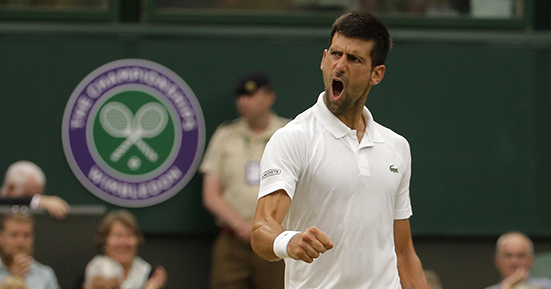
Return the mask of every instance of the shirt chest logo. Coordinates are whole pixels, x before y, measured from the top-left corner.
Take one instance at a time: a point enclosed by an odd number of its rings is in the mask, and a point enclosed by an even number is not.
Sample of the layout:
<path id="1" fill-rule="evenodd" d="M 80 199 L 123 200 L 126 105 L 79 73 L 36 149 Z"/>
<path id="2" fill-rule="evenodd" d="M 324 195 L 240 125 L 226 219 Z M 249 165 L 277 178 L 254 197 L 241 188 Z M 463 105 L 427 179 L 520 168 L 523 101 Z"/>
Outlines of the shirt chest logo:
<path id="1" fill-rule="evenodd" d="M 398 168 L 396 168 L 395 169 L 394 164 L 391 164 L 389 168 L 389 170 L 393 173 L 399 173 Z"/>

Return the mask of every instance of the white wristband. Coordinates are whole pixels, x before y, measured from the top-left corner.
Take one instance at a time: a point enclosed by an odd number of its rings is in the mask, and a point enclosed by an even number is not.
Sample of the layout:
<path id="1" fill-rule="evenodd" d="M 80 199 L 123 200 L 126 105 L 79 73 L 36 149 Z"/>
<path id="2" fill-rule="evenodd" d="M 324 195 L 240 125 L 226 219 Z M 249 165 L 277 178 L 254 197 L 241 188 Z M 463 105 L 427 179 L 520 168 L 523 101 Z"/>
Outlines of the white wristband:
<path id="1" fill-rule="evenodd" d="M 299 231 L 284 231 L 278 235 L 274 241 L 273 246 L 273 250 L 275 255 L 280 258 L 289 258 L 290 256 L 288 255 L 287 248 L 288 244 L 293 237 L 297 234 L 302 233 Z"/>

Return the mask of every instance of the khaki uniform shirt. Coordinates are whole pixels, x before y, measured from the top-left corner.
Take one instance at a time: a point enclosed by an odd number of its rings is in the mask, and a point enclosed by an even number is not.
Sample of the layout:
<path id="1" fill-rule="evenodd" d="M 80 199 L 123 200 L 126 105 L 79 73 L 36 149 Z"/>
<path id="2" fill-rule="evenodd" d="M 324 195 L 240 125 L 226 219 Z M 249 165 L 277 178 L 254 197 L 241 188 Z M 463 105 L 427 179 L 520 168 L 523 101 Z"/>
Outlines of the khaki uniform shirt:
<path id="1" fill-rule="evenodd" d="M 272 114 L 270 122 L 266 130 L 260 135 L 256 135 L 249 129 L 245 119 L 239 118 L 231 122 L 220 125 L 214 133 L 207 148 L 203 161 L 200 167 L 201 173 L 207 173 L 218 176 L 221 182 L 221 188 L 223 196 L 234 209 L 246 220 L 253 220 L 258 196 L 260 173 L 260 161 L 266 144 L 274 132 L 285 125 L 289 120 Z"/>

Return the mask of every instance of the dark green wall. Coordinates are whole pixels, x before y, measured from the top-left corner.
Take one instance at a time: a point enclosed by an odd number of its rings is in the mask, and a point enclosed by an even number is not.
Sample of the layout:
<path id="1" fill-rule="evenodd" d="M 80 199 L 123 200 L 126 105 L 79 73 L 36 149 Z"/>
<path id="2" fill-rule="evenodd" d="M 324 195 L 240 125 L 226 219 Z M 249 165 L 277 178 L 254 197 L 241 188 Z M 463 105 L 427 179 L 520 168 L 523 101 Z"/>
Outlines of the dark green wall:
<path id="1" fill-rule="evenodd" d="M 403 135 L 410 141 L 413 156 L 412 199 L 415 213 L 411 220 L 414 233 L 418 235 L 496 235 L 506 230 L 517 229 L 536 235 L 551 236 L 551 214 L 546 207 L 551 201 L 547 183 L 551 169 L 549 123 L 551 64 L 551 36 L 547 34 L 472 32 L 391 31 L 396 43 L 388 59 L 386 76 L 382 83 L 373 89 L 367 103 L 377 121 Z M 329 29 L 194 27 L 162 25 L 34 25 L 1 24 L 0 29 L 0 128 L 2 139 L 0 158 L 0 171 L 4 171 L 14 161 L 27 158 L 42 167 L 48 177 L 47 192 L 62 197 L 72 204 L 106 204 L 82 187 L 70 170 L 63 153 L 61 142 L 61 122 L 64 108 L 73 89 L 92 70 L 110 61 L 126 58 L 141 58 L 160 63 L 181 76 L 194 91 L 203 109 L 207 128 L 207 140 L 222 121 L 236 117 L 231 90 L 237 77 L 250 69 L 262 68 L 272 75 L 278 98 L 274 109 L 281 115 L 291 118 L 312 104 L 323 87 L 319 66 Z M 214 230 L 211 217 L 201 206 L 201 178 L 197 174 L 184 190 L 169 200 L 155 206 L 130 210 L 137 215 L 144 231 L 151 233 L 208 233 Z"/>

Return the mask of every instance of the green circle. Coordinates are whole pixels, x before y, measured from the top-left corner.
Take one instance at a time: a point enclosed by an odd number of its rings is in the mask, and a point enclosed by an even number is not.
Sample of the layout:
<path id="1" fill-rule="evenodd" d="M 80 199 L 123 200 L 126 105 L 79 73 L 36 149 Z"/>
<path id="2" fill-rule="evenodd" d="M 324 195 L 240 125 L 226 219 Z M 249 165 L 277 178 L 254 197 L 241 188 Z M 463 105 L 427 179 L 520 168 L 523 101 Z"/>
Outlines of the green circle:
<path id="1" fill-rule="evenodd" d="M 115 162 L 110 159 L 111 155 L 126 139 L 126 137 L 115 137 L 108 133 L 103 127 L 100 121 L 100 112 L 108 103 L 115 102 L 119 102 L 128 107 L 132 114 L 133 119 L 138 110 L 144 105 L 152 102 L 162 104 L 158 99 L 146 93 L 139 91 L 124 91 L 113 96 L 100 107 L 94 121 L 93 134 L 93 139 L 97 152 L 104 162 L 113 169 L 121 173 L 132 175 L 141 175 L 149 173 L 160 167 L 168 158 L 173 148 L 175 137 L 175 133 L 173 121 L 169 112 L 167 110 L 168 121 L 163 131 L 157 136 L 150 138 L 141 138 L 158 155 L 158 159 L 154 162 L 150 161 L 143 152 L 139 150 L 136 144 L 132 144 L 119 160 Z M 134 165 L 139 158 L 140 166 L 136 167 L 129 166 L 129 160 L 132 158 Z"/>

